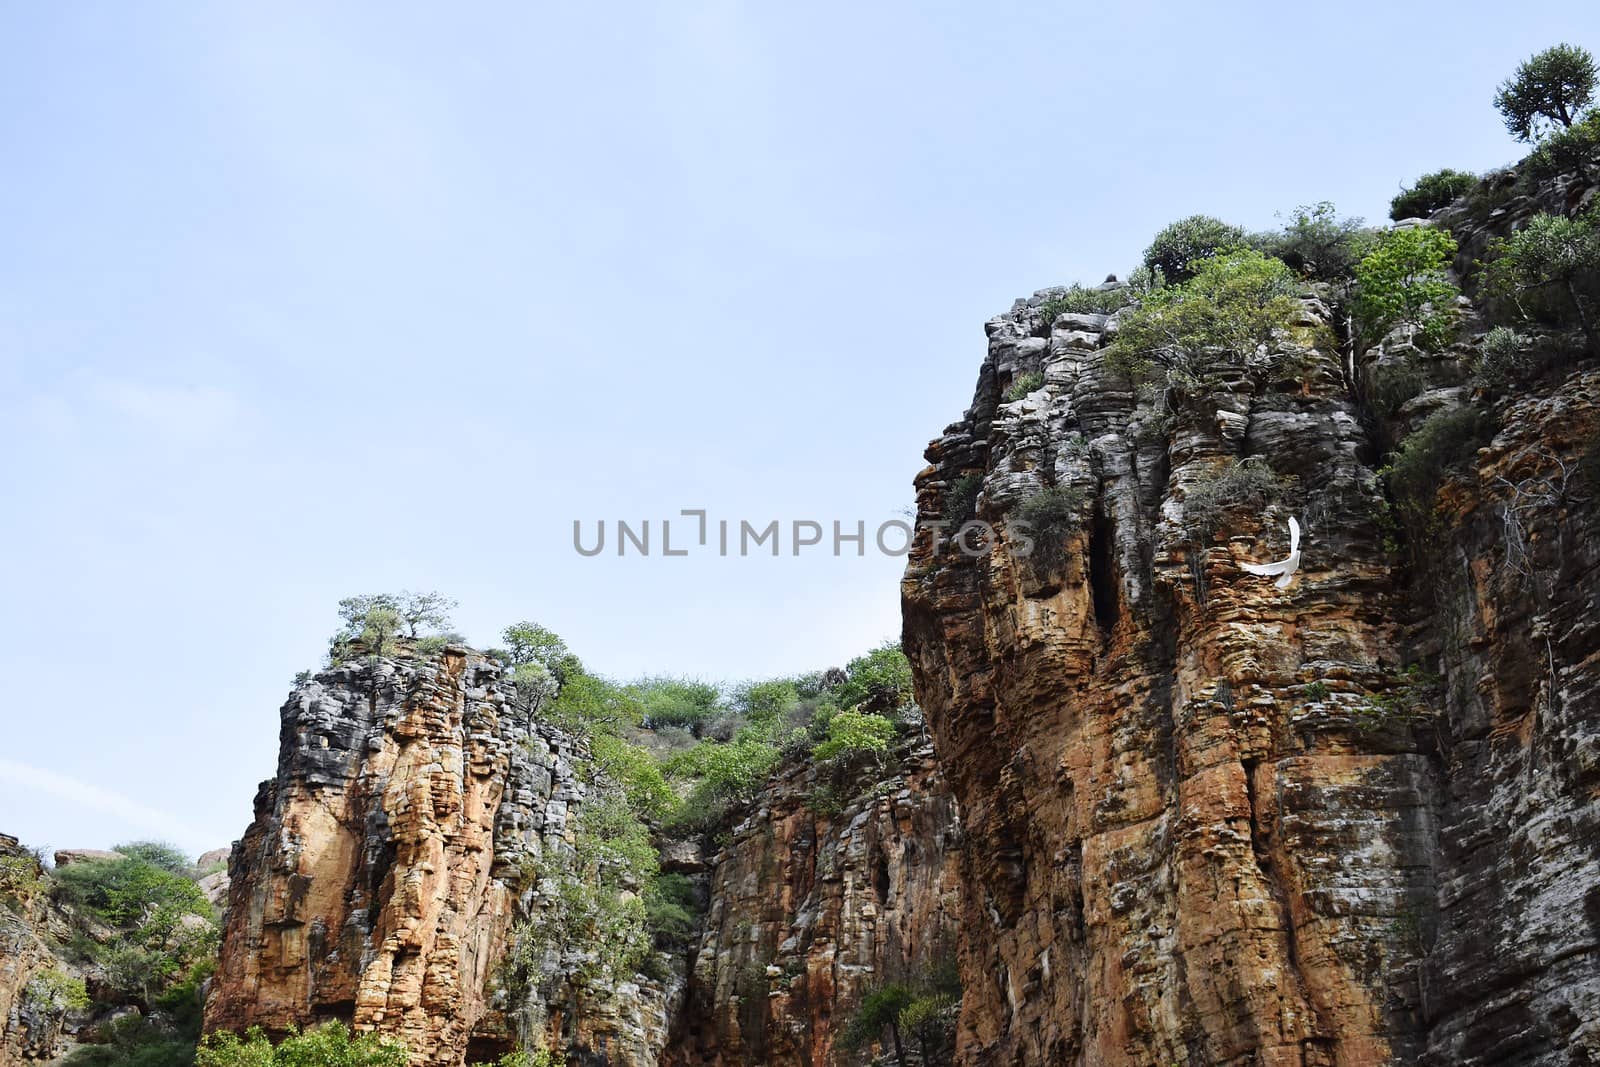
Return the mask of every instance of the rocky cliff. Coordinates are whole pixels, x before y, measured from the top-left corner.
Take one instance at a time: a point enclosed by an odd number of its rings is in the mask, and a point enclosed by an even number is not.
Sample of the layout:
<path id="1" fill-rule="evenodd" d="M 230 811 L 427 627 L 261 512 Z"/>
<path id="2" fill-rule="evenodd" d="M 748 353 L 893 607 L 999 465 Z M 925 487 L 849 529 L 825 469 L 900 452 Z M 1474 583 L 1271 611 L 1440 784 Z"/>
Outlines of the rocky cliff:
<path id="1" fill-rule="evenodd" d="M 59 1053 L 66 1011 L 40 994 L 39 982 L 60 966 L 49 939 L 50 911 L 43 881 L 43 869 L 36 857 L 20 846 L 16 838 L 0 834 L 0 926 L 0 1063 L 21 1063 L 25 1061 L 50 1059 Z"/>
<path id="2" fill-rule="evenodd" d="M 1600 376 L 1579 359 L 1487 392 L 1461 371 L 1487 327 L 1468 307 L 1462 343 L 1424 361 L 1417 396 L 1390 412 L 1367 403 L 1373 365 L 1398 358 L 1397 337 L 1356 359 L 1341 338 L 1336 292 L 1312 286 L 1302 304 L 1314 342 L 1239 363 L 1167 409 L 1106 364 L 1119 316 L 1042 314 L 1047 291 L 987 323 L 988 349 L 971 409 L 930 446 L 918 483 L 920 519 L 958 524 L 973 515 L 1002 529 L 992 552 L 968 555 L 924 532 L 904 577 L 905 648 L 964 822 L 961 1060 L 969 1064 L 1543 1064 L 1600 1062 L 1600 792 L 1596 791 L 1600 669 L 1600 531 L 1593 478 Z M 1499 432 L 1437 496 L 1437 525 L 1398 540 L 1378 468 L 1387 448 L 1431 412 L 1470 402 L 1486 409 Z M 1507 192 L 1457 209 L 1465 260 L 1544 202 L 1570 206 L 1593 193 L 1565 186 L 1519 200 Z M 1214 528 L 1196 528 L 1193 504 L 1245 457 L 1292 491 L 1269 507 L 1228 507 Z M 1032 553 L 1005 520 L 1045 490 L 1062 489 L 1077 511 Z M 1307 528 L 1300 576 L 1284 591 L 1239 565 L 1281 558 L 1291 513 Z M 1041 384 L 1017 400 L 1005 394 L 1033 374 Z"/>
<path id="3" fill-rule="evenodd" d="M 497 970 L 508 953 L 512 923 L 532 901 L 521 872 L 523 860 L 562 846 L 584 791 L 574 763 L 587 757 L 568 736 L 529 719 L 497 665 L 463 647 L 453 645 L 437 656 L 353 660 L 298 685 L 283 708 L 278 772 L 257 794 L 254 821 L 232 852 L 223 948 L 206 1012 L 207 1030 L 262 1026 L 273 1032 L 333 1018 L 404 1039 L 415 1063 L 456 1065 L 494 1058 L 517 1038 L 506 1018 L 525 1006 L 497 999 Z M 665 990 L 647 983 L 619 990 L 621 1003 L 597 1004 L 581 1019 L 545 1014 L 564 1045 L 608 1050 L 614 1064 L 653 1063 L 665 1036 Z"/>
<path id="4" fill-rule="evenodd" d="M 566 844 L 584 800 L 587 749 L 523 711 L 496 663 L 454 645 L 439 655 L 355 660 L 300 683 L 283 707 L 279 770 L 258 792 L 254 822 L 233 850 L 221 957 L 206 1008 L 207 1030 L 263 1027 L 275 1032 L 334 1019 L 406 1040 L 414 1063 L 448 1065 L 487 1061 L 532 1036 L 563 1049 L 569 1062 L 822 1065 L 866 1062 L 874 1034 L 859 1048 L 843 1048 L 838 1039 L 866 991 L 888 980 L 915 981 L 933 960 L 954 955 L 959 827 L 953 800 L 927 741 L 908 740 L 886 758 L 841 766 L 792 761 L 780 768 L 735 823 L 708 840 L 666 842 L 663 867 L 692 877 L 706 906 L 687 955 L 595 995 L 589 990 L 576 1013 L 540 982 L 542 1032 L 522 1033 L 512 1023 L 528 1005 L 511 1002 L 499 969 L 511 953 L 514 922 L 538 905 L 524 862 Z"/>
<path id="5" fill-rule="evenodd" d="M 755 805 L 711 859 L 708 882 L 710 905 L 685 1004 L 665 1063 L 687 1065 L 767 1064 L 806 1067 L 863 1062 L 872 1050 L 846 1048 L 840 1039 L 866 991 L 882 982 L 914 979 L 955 951 L 960 833 L 954 805 L 929 745 L 922 744 L 898 752 L 891 773 L 858 770 L 839 783 L 813 765 L 790 765 L 769 782 Z"/>

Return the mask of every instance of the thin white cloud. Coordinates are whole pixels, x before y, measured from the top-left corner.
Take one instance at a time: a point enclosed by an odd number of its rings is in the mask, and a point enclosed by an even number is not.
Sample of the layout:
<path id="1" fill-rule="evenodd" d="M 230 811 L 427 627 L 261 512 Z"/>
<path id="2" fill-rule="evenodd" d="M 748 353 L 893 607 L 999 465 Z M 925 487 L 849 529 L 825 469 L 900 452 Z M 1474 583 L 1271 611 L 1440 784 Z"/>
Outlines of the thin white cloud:
<path id="1" fill-rule="evenodd" d="M 221 435 L 237 424 L 241 409 L 236 395 L 227 389 L 209 385 L 158 385 L 134 381 L 96 377 L 92 379 L 94 392 L 103 403 L 132 420 L 141 423 L 163 435 L 187 441 L 207 440 Z"/>
<path id="2" fill-rule="evenodd" d="M 192 826 L 176 816 L 140 803 L 118 792 L 53 771 L 0 757 L 0 780 L 44 793 L 108 817 L 129 827 L 190 847 L 204 838 Z"/>

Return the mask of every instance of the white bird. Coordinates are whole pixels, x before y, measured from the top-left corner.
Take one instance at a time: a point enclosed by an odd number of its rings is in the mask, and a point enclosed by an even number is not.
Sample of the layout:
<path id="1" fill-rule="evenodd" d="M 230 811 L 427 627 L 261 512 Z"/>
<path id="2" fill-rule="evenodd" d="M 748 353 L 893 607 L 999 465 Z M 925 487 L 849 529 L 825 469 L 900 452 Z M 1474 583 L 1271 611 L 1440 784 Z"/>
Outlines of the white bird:
<path id="1" fill-rule="evenodd" d="M 1296 518 L 1292 516 L 1288 519 L 1290 531 L 1290 550 L 1287 558 L 1276 562 L 1264 564 L 1242 563 L 1240 567 L 1248 573 L 1259 576 L 1280 576 L 1274 584 L 1278 589 L 1284 589 L 1289 586 L 1299 566 L 1301 557 L 1300 546 L 1301 529 Z"/>

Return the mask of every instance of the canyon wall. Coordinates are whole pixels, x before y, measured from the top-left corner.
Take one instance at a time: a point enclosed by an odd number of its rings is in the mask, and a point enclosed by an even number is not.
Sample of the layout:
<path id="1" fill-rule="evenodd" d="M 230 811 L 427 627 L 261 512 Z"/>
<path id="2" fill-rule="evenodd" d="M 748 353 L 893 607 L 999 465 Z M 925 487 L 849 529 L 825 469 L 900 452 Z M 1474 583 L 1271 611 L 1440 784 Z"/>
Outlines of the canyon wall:
<path id="1" fill-rule="evenodd" d="M 496 663 L 453 645 L 438 656 L 354 660 L 299 683 L 283 708 L 278 773 L 260 787 L 253 824 L 233 849 L 221 957 L 206 1007 L 206 1030 L 264 1027 L 271 1033 L 333 1019 L 405 1040 L 414 1063 L 453 1067 L 489 1060 L 517 1045 L 519 1009 L 499 977 L 517 919 L 540 905 L 523 875 L 525 861 L 566 843 L 584 797 L 585 748 L 522 711 Z M 865 759 L 846 769 L 790 761 L 764 786 L 737 822 L 703 845 L 699 839 L 667 842 L 662 868 L 692 877 L 707 905 L 688 954 L 605 990 L 533 1005 L 543 1023 L 531 1035 L 565 1051 L 569 1064 L 864 1064 L 872 1048 L 843 1048 L 838 1039 L 866 991 L 885 981 L 921 981 L 931 960 L 953 956 L 959 826 L 953 801 L 927 741 L 907 741 L 881 761 Z"/>
<path id="2" fill-rule="evenodd" d="M 404 1039 L 416 1064 L 454 1065 L 496 1057 L 515 1043 L 507 1013 L 523 1008 L 497 993 L 497 969 L 507 955 L 512 924 L 529 902 L 522 884 L 522 861 L 562 845 L 584 792 L 575 764 L 587 757 L 569 737 L 528 718 L 496 665 L 464 647 L 450 646 L 439 656 L 392 659 L 358 658 L 299 684 L 283 708 L 278 773 L 257 792 L 254 821 L 233 850 L 221 956 L 206 1010 L 206 1030 L 264 1027 L 273 1032 L 332 1019 Z M 564 1043 L 606 1051 L 614 1064 L 653 1064 L 665 1037 L 667 990 L 642 981 L 618 990 L 618 1003 L 596 1004 L 581 1018 L 550 1020 Z"/>
<path id="3" fill-rule="evenodd" d="M 841 776 L 807 764 L 782 768 L 712 859 L 708 879 L 710 904 L 686 999 L 665 1063 L 725 1067 L 752 1063 L 804 1067 L 865 1062 L 873 1050 L 848 1048 L 841 1038 L 867 990 L 887 981 L 918 981 L 947 957 L 954 964 L 960 835 L 954 804 L 929 745 L 915 743 L 895 754 L 887 773 L 873 764 Z"/>
<path id="4" fill-rule="evenodd" d="M 904 646 L 964 820 L 961 1062 L 1032 1064 L 1543 1064 L 1600 1062 L 1596 763 L 1600 528 L 1584 471 L 1595 461 L 1596 371 L 1580 362 L 1556 365 L 1497 394 L 1474 388 L 1462 368 L 1487 326 L 1467 307 L 1463 343 L 1421 362 L 1421 393 L 1387 416 L 1363 402 L 1370 368 L 1408 346 L 1395 337 L 1356 360 L 1340 338 L 1336 291 L 1312 286 L 1302 304 L 1311 342 L 1234 361 L 1165 410 L 1106 363 L 1119 316 L 1042 314 L 1048 290 L 987 324 L 988 348 L 971 409 L 930 446 L 918 484 L 919 518 L 958 526 L 973 515 L 1001 527 L 992 553 L 970 555 L 924 531 L 903 580 Z M 1384 448 L 1432 412 L 1472 400 L 1502 429 L 1439 497 L 1440 525 L 1402 544 L 1377 472 Z M 1197 532 L 1185 505 L 1218 472 L 1248 456 L 1294 489 L 1270 508 L 1227 508 L 1218 528 Z M 1593 195 L 1566 186 L 1457 221 L 1466 257 L 1543 204 Z M 1076 516 L 1032 551 L 1006 518 L 1049 488 L 1076 502 Z M 1304 562 L 1286 591 L 1239 565 L 1283 558 L 1290 514 L 1305 525 Z M 1005 397 L 1016 382 L 1037 373 L 1043 384 L 1018 400 Z"/>

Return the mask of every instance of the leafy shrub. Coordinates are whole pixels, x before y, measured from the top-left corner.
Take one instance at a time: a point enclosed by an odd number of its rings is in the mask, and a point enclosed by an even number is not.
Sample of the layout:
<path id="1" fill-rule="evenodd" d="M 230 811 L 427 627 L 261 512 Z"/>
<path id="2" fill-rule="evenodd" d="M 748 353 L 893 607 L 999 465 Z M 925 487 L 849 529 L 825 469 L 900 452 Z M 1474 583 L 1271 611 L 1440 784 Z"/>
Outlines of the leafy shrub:
<path id="1" fill-rule="evenodd" d="M 1549 180 L 1564 174 L 1580 173 L 1592 167 L 1600 166 L 1600 109 L 1591 112 L 1570 128 L 1557 131 L 1544 138 L 1529 155 L 1524 165 L 1524 173 L 1533 180 Z"/>
<path id="2" fill-rule="evenodd" d="M 895 737 L 896 729 L 893 723 L 882 715 L 854 710 L 844 710 L 832 717 L 828 724 L 826 738 L 812 749 L 813 759 L 820 762 L 880 753 L 886 750 Z"/>
<path id="3" fill-rule="evenodd" d="M 1192 276 L 1197 262 L 1224 250 L 1243 245 L 1247 239 L 1244 231 L 1210 216 L 1194 215 L 1171 223 L 1157 234 L 1143 256 L 1143 265 L 1153 272 L 1158 271 L 1170 282 L 1182 282 Z"/>
<path id="4" fill-rule="evenodd" d="M 778 761 L 779 748 L 771 742 L 750 736 L 740 736 L 727 743 L 705 743 L 668 761 L 666 769 L 670 775 L 698 779 L 700 784 L 690 804 L 721 801 L 744 802 L 753 797 Z"/>
<path id="5" fill-rule="evenodd" d="M 1443 229 L 1425 226 L 1386 231 L 1380 238 L 1376 248 L 1357 266 L 1354 311 L 1364 335 L 1373 342 L 1398 325 L 1410 327 L 1413 340 L 1421 340 L 1432 346 L 1443 345 L 1456 320 L 1459 289 L 1449 278 L 1445 269 L 1458 249 L 1455 239 Z"/>
<path id="6" fill-rule="evenodd" d="M 177 1032 L 172 1028 L 138 1014 L 130 1014 L 116 1019 L 94 1035 L 98 1043 L 81 1045 L 61 1061 L 64 1067 L 194 1067 L 198 1026 L 188 1035 Z M 251 1062 L 251 1067 L 261 1064 L 270 1065 L 271 1059 L 262 1058 Z"/>
<path id="7" fill-rule="evenodd" d="M 906 1062 L 900 1025 L 900 1016 L 917 997 L 917 991 L 908 983 L 887 983 L 867 992 L 863 997 L 856 1013 L 841 1035 L 841 1043 L 848 1049 L 858 1049 L 873 1041 L 886 1029 L 890 1030 L 898 1062 L 904 1066 Z"/>
<path id="8" fill-rule="evenodd" d="M 31 854 L 0 854 L 0 901 L 19 906 L 31 899 L 45 887 L 43 868 L 39 859 Z"/>
<path id="9" fill-rule="evenodd" d="M 982 490 L 982 474 L 972 473 L 960 476 L 948 485 L 944 497 L 944 518 L 951 523 L 961 523 L 973 518 L 976 512 L 977 501 Z"/>
<path id="10" fill-rule="evenodd" d="M 1135 297 L 1127 287 L 1089 288 L 1075 283 L 1065 289 L 1052 295 L 1038 306 L 1043 323 L 1052 324 L 1061 314 L 1111 314 L 1130 304 Z"/>
<path id="11" fill-rule="evenodd" d="M 168 843 L 153 841 L 138 841 L 116 845 L 113 850 L 123 856 L 152 864 L 169 872 L 187 877 L 192 873 L 193 867 L 185 853 L 177 847 Z"/>
<path id="12" fill-rule="evenodd" d="M 653 726 L 680 726 L 695 732 L 721 710 L 721 696 L 717 686 L 700 680 L 685 678 L 660 677 L 639 681 L 632 687 L 642 706 L 645 725 Z"/>
<path id="13" fill-rule="evenodd" d="M 646 895 L 646 921 L 658 944 L 663 947 L 679 947 L 687 944 L 697 928 L 700 909 L 699 896 L 692 881 L 681 873 L 663 873 L 655 879 Z"/>
<path id="14" fill-rule="evenodd" d="M 1302 310 L 1298 298 L 1300 283 L 1286 264 L 1252 249 L 1235 249 L 1199 261 L 1190 280 L 1152 294 L 1125 318 L 1108 355 L 1108 363 L 1137 377 L 1149 376 L 1152 366 L 1163 368 L 1168 386 L 1191 392 L 1203 385 L 1205 376 L 1220 365 L 1242 363 L 1281 337 L 1296 338 Z"/>
<path id="15" fill-rule="evenodd" d="M 203 892 L 187 878 L 141 858 L 125 856 L 81 861 L 58 869 L 54 875 L 63 898 L 87 908 L 102 920 L 115 926 L 127 927 L 160 913 L 175 921 L 180 915 L 193 914 L 209 918 L 213 911 Z"/>
<path id="16" fill-rule="evenodd" d="M 1371 240 L 1360 218 L 1339 218 L 1332 202 L 1325 202 L 1297 207 L 1282 232 L 1263 236 L 1255 241 L 1263 253 L 1282 260 L 1293 269 L 1306 276 L 1323 279 L 1337 279 L 1349 276 L 1356 265 L 1370 249 Z"/>
<path id="17" fill-rule="evenodd" d="M 597 772 L 618 785 L 631 809 L 643 819 L 658 821 L 669 817 L 679 804 L 679 798 L 668 783 L 659 762 L 641 747 L 613 734 L 600 732 L 591 738 L 592 773 Z"/>
<path id="18" fill-rule="evenodd" d="M 1411 218 L 1425 218 L 1473 190 L 1480 180 L 1472 173 L 1446 168 L 1423 176 L 1413 185 L 1395 196 L 1391 201 L 1390 218 L 1395 221 Z"/>
<path id="19" fill-rule="evenodd" d="M 447 631 L 450 623 L 448 612 L 456 606 L 456 602 L 436 592 L 415 592 L 403 590 L 397 594 L 372 594 L 343 598 L 339 604 L 339 614 L 344 626 L 330 639 L 328 657 L 330 665 L 337 665 L 349 658 L 356 647 L 373 657 L 392 656 L 400 649 L 395 640 L 401 635 L 414 640 Z"/>
<path id="20" fill-rule="evenodd" d="M 1042 373 L 1033 372 L 1021 375 L 1014 382 L 1004 395 L 1004 400 L 1009 403 L 1021 400 L 1044 385 L 1044 377 Z"/>
<path id="21" fill-rule="evenodd" d="M 1424 379 L 1414 360 L 1407 358 L 1383 364 L 1375 364 L 1367 370 L 1365 379 L 1368 404 L 1374 412 L 1385 418 L 1393 418 L 1405 403 L 1420 394 L 1424 387 Z"/>
<path id="22" fill-rule="evenodd" d="M 538 986 L 549 1000 L 563 981 L 596 992 L 607 992 L 634 973 L 652 946 L 644 897 L 660 863 L 647 831 L 617 792 L 592 789 L 579 813 L 571 848 L 551 847 L 524 867 L 525 883 L 536 887 L 536 904 L 529 917 L 514 926 L 511 951 L 502 968 L 502 981 L 516 992 L 512 1002 L 525 1002 L 527 991 Z"/>
<path id="23" fill-rule="evenodd" d="M 536 664 L 541 665 L 560 686 L 583 671 L 582 663 L 558 634 L 535 622 L 523 621 L 506 628 L 502 633 L 502 639 L 506 644 L 505 655 L 511 665 Z"/>
<path id="24" fill-rule="evenodd" d="M 1501 85 L 1493 102 L 1502 114 L 1508 131 L 1519 140 L 1530 141 L 1547 129 L 1570 128 L 1592 102 L 1597 76 L 1595 60 L 1586 49 L 1562 43 L 1538 53 L 1520 65 L 1512 77 Z"/>
<path id="25" fill-rule="evenodd" d="M 554 698 L 538 711 L 542 719 L 574 736 L 585 738 L 601 733 L 618 733 L 623 727 L 636 725 L 643 721 L 645 710 L 636 688 L 619 686 L 603 678 L 580 671 L 560 687 Z M 519 665 L 519 670 L 530 667 L 542 669 L 536 664 Z"/>
<path id="26" fill-rule="evenodd" d="M 1540 320 L 1562 325 L 1576 324 L 1581 328 L 1593 354 L 1600 355 L 1600 339 L 1593 319 L 1600 306 L 1600 225 L 1593 214 L 1574 218 L 1540 213 L 1510 238 L 1495 241 L 1489 249 L 1490 261 L 1483 274 L 1484 289 L 1498 316 L 1518 320 Z"/>
<path id="27" fill-rule="evenodd" d="M 949 1064 L 954 1047 L 956 1026 L 960 1005 L 960 996 L 949 992 L 935 991 L 918 995 L 900 1013 L 898 1022 L 907 1039 L 918 1048 L 923 1065 Z"/>
<path id="28" fill-rule="evenodd" d="M 1082 489 L 1074 486 L 1055 486 L 1040 491 L 1024 501 L 1017 515 L 1031 527 L 1036 550 L 1041 550 L 1049 556 L 1059 555 L 1063 542 L 1081 523 L 1085 495 Z"/>
<path id="29" fill-rule="evenodd" d="M 1448 474 L 1465 466 L 1493 430 L 1486 416 L 1475 408 L 1463 407 L 1434 414 L 1403 441 L 1383 473 L 1400 512 L 1415 527 L 1425 524 L 1431 514 L 1437 490 Z"/>
<path id="30" fill-rule="evenodd" d="M 833 699 L 840 707 L 892 713 L 908 705 L 912 699 L 912 674 L 909 663 L 897 641 L 889 641 L 867 653 L 851 660 L 845 668 L 845 680 L 834 690 Z"/>
<path id="31" fill-rule="evenodd" d="M 70 976 L 58 969 L 51 969 L 38 973 L 29 979 L 24 989 L 24 997 L 32 1005 L 45 1011 L 80 1011 L 90 1007 L 90 1000 L 83 979 Z"/>
<path id="32" fill-rule="evenodd" d="M 1495 326 L 1485 335 L 1480 345 L 1474 368 L 1479 378 L 1490 384 L 1502 383 L 1515 377 L 1526 369 L 1529 363 L 1527 351 L 1529 340 L 1513 328 L 1505 326 Z"/>
<path id="33" fill-rule="evenodd" d="M 490 1065 L 477 1065 L 477 1067 L 565 1067 L 566 1059 L 561 1052 L 539 1044 L 531 1048 L 520 1048 L 502 1055 Z"/>
<path id="34" fill-rule="evenodd" d="M 195 1061 L 198 1067 L 406 1067 L 407 1047 L 395 1039 L 370 1033 L 355 1033 L 343 1022 L 335 1021 L 301 1032 L 293 1028 L 275 1047 L 260 1027 L 252 1027 L 243 1038 L 233 1032 L 221 1031 L 207 1035 L 196 1050 Z"/>
<path id="35" fill-rule="evenodd" d="M 798 685 L 794 679 L 781 678 L 762 681 L 745 682 L 735 688 L 732 697 L 733 706 L 746 720 L 757 723 L 774 721 L 789 712 L 801 699 Z"/>
<path id="36" fill-rule="evenodd" d="M 1192 538 L 1210 539 L 1230 512 L 1247 508 L 1255 514 L 1286 497 L 1292 482 L 1275 474 L 1260 457 L 1247 457 L 1201 474 L 1187 488 L 1183 501 L 1183 521 Z"/>

